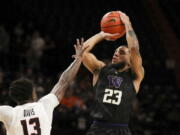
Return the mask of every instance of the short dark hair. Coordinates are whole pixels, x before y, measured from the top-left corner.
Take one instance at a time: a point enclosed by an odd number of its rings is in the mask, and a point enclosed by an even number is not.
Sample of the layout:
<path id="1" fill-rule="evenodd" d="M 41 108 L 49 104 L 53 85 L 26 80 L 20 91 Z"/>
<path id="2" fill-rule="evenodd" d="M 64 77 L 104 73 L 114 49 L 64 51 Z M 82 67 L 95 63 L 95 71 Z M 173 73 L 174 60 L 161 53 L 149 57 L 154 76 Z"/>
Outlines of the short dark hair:
<path id="1" fill-rule="evenodd" d="M 12 99 L 16 101 L 17 102 L 21 103 L 32 98 L 33 86 L 32 80 L 31 82 L 29 79 L 24 78 L 20 78 L 20 79 L 13 81 L 10 85 L 9 89 L 9 93 Z"/>

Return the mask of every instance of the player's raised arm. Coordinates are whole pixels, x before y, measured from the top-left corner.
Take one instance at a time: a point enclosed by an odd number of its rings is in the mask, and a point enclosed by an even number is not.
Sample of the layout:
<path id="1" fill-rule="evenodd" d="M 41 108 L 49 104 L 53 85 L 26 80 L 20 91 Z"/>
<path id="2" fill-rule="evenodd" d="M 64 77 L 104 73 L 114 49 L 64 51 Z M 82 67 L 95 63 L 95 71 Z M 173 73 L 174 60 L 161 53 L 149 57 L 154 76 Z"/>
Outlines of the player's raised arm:
<path id="1" fill-rule="evenodd" d="M 75 77 L 78 71 L 82 61 L 82 57 L 84 50 L 88 47 L 87 45 L 84 49 L 82 46 L 83 46 L 83 40 L 82 38 L 80 42 L 78 38 L 77 41 L 76 45 L 74 45 L 76 53 L 76 54 L 72 56 L 75 58 L 75 59 L 68 68 L 64 71 L 60 77 L 59 81 L 57 83 L 52 90 L 51 93 L 54 93 L 57 97 L 59 99 L 59 103 L 60 102 L 64 95 L 64 94 L 70 83 Z"/>
<path id="2" fill-rule="evenodd" d="M 94 47 L 95 45 L 104 39 L 109 40 L 111 40 L 109 39 L 117 34 L 112 34 L 101 32 L 97 34 L 85 41 L 84 46 L 84 47 L 88 46 L 83 55 L 83 63 L 84 65 L 90 72 L 94 74 L 96 70 L 100 69 L 105 65 L 104 62 L 101 61 L 97 59 L 95 55 L 90 52 Z"/>
<path id="3" fill-rule="evenodd" d="M 122 21 L 125 25 L 126 33 L 126 37 L 128 45 L 128 49 L 129 48 L 131 53 L 131 57 L 132 71 L 135 73 L 136 77 L 134 81 L 135 88 L 137 92 L 138 92 L 140 85 L 141 82 L 144 77 L 144 69 L 142 65 L 142 60 L 139 49 L 139 43 L 136 35 L 134 31 L 128 16 L 125 14 L 121 12 L 120 11 L 120 16 Z"/>

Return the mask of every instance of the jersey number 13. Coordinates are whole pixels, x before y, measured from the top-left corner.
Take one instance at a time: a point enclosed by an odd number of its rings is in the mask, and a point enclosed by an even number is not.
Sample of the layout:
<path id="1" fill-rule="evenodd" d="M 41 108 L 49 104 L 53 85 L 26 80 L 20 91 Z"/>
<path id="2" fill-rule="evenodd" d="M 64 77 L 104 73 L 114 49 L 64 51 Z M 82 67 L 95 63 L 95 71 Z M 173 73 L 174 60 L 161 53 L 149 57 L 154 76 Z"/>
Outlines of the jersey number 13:
<path id="1" fill-rule="evenodd" d="M 21 120 L 21 124 L 23 129 L 24 135 L 36 135 L 41 135 L 41 130 L 39 120 L 39 118 L 31 118 L 28 122 L 25 120 Z M 31 133 L 29 134 L 28 131 L 28 126 L 26 125 L 32 125 L 34 130 L 36 133 Z"/>
<path id="2" fill-rule="evenodd" d="M 121 103 L 122 91 L 110 89 L 105 89 L 105 93 L 103 98 L 103 102 L 106 103 L 118 105 Z M 116 97 L 113 99 L 111 98 Z"/>

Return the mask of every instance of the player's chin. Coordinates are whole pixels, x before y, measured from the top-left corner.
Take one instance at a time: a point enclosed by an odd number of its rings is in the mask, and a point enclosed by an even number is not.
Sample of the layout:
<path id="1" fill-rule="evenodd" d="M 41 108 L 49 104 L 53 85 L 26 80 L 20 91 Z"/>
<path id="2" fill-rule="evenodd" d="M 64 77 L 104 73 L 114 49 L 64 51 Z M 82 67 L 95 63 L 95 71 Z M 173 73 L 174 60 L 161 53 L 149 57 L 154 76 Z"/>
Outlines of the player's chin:
<path id="1" fill-rule="evenodd" d="M 116 60 L 112 59 L 112 64 L 117 64 L 118 62 Z"/>

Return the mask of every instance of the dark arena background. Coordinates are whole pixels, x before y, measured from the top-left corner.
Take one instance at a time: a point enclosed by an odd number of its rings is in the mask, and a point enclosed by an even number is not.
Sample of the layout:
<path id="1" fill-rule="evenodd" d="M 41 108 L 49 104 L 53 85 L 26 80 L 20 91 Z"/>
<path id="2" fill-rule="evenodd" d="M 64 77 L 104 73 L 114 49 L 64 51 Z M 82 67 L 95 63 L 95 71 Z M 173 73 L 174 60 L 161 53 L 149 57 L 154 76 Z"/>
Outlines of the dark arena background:
<path id="1" fill-rule="evenodd" d="M 74 54 L 73 46 L 77 38 L 83 37 L 87 39 L 100 31 L 100 20 L 105 13 L 115 10 L 120 10 L 124 12 L 129 16 L 140 43 L 140 49 L 143 60 L 143 65 L 145 69 L 145 76 L 136 100 L 133 104 L 134 108 L 130 123 L 130 127 L 133 135 L 180 135 L 180 51 L 180 0 L 98 0 L 94 1 L 88 0 L 81 1 L 77 0 L 10 0 L 0 2 L 0 105 L 17 105 L 8 97 L 8 89 L 9 85 L 13 80 L 23 76 L 30 78 L 34 81 L 39 98 L 48 93 L 56 82 L 59 76 L 73 60 L 70 56 Z M 52 135 L 84 135 L 89 127 L 92 121 L 90 114 L 92 102 L 94 98 L 94 92 L 92 88 L 92 76 L 82 65 L 76 78 L 68 89 L 61 105 L 56 108 L 54 112 L 52 131 Z M 113 54 L 113 50 L 122 44 L 126 44 L 125 36 L 114 42 L 103 41 L 92 51 L 98 58 L 106 61 L 110 61 Z M 0 135 L 5 135 L 2 124 L 0 124 Z M 35 46 L 35 52 L 32 51 Z"/>

